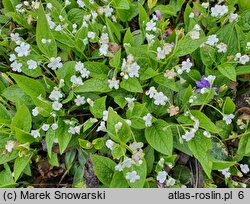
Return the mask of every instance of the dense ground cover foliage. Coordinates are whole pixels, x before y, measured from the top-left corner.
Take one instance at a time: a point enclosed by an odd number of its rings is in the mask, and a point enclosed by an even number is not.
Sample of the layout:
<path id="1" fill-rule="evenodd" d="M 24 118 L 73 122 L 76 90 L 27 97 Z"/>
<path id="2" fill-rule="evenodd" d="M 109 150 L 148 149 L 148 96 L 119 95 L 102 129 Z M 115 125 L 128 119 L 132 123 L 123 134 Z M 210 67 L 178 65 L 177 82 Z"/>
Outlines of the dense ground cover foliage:
<path id="1" fill-rule="evenodd" d="M 62 187 L 168 187 L 245 187 L 249 186 L 250 142 L 249 121 L 250 117 L 249 98 L 250 8 L 247 0 L 193 1 L 177 0 L 57 0 L 36 1 L 2 0 L 0 20 L 0 187 Z"/>

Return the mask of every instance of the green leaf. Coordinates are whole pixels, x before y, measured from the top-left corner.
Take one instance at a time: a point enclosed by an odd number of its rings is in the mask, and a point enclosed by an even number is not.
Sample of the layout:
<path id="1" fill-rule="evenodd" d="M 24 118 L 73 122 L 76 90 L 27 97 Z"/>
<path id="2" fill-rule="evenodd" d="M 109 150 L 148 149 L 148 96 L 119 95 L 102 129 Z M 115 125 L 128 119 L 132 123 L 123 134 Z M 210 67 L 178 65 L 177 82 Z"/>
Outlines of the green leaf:
<path id="1" fill-rule="evenodd" d="M 99 92 L 103 93 L 111 91 L 111 90 L 108 85 L 107 81 L 102 79 L 92 78 L 93 79 L 89 79 L 85 81 L 83 85 L 77 87 L 75 90 L 76 93 L 80 93 L 93 92 Z"/>
<path id="2" fill-rule="evenodd" d="M 119 142 L 127 143 L 132 137 L 132 133 L 130 127 L 123 118 L 122 118 L 115 112 L 110 107 L 108 110 L 108 111 L 107 130 L 109 135 L 114 141 Z M 117 132 L 116 133 L 115 126 L 119 121 L 120 123 L 121 121 L 122 125 L 121 129 Z"/>
<path id="3" fill-rule="evenodd" d="M 23 104 L 18 108 L 18 109 L 15 115 L 12 120 L 11 125 L 14 131 L 14 128 L 18 128 L 27 132 L 30 132 L 32 124 L 32 120 L 31 115 L 28 108 Z"/>
<path id="4" fill-rule="evenodd" d="M 216 59 L 216 51 L 213 47 L 206 45 L 200 49 L 200 53 L 201 59 L 204 65 L 208 66 L 212 66 L 213 62 L 214 63 Z"/>
<path id="5" fill-rule="evenodd" d="M 106 18 L 106 23 L 111 41 L 118 43 L 121 41 L 121 35 L 120 31 L 117 27 L 110 19 Z"/>
<path id="6" fill-rule="evenodd" d="M 134 77 L 132 78 L 126 79 L 126 80 L 124 79 L 120 84 L 121 88 L 125 89 L 126 90 L 131 92 L 135 92 L 142 93 L 143 91 L 142 87 L 138 79 Z"/>
<path id="7" fill-rule="evenodd" d="M 18 5 L 14 3 L 16 2 L 12 0 L 3 0 L 2 3 L 4 7 L 4 9 L 8 12 L 15 12 L 15 6 Z"/>
<path id="8" fill-rule="evenodd" d="M 15 159 L 17 156 L 18 158 L 18 155 L 19 151 L 15 150 L 14 149 L 11 153 L 7 152 L 9 153 L 3 154 L 1 155 L 0 160 L 0 165 L 4 164 Z M 0 152 L 3 152 L 5 148 L 0 150 L 2 151 Z"/>
<path id="9" fill-rule="evenodd" d="M 14 168 L 14 175 L 15 181 L 17 181 L 23 171 L 30 161 L 33 155 L 34 154 L 29 152 L 29 154 L 27 155 L 25 155 L 21 157 L 19 157 L 15 159 Z"/>
<path id="10" fill-rule="evenodd" d="M 140 74 L 140 80 L 144 81 L 145 80 L 149 79 L 158 75 L 160 73 L 157 72 L 151 68 L 147 68 L 144 72 L 143 70 L 143 73 Z"/>
<path id="11" fill-rule="evenodd" d="M 227 125 L 225 121 L 223 120 L 218 120 L 217 122 L 216 120 L 216 125 L 218 128 L 220 130 L 218 134 L 219 134 L 222 139 L 224 139 L 228 138 L 231 133 L 233 129 L 233 125 L 231 124 Z"/>
<path id="12" fill-rule="evenodd" d="M 250 74 L 250 65 L 246 65 L 244 66 L 240 66 L 236 67 L 236 74 L 239 75 Z"/>
<path id="13" fill-rule="evenodd" d="M 163 76 L 163 75 L 159 75 L 153 78 L 155 82 L 168 88 L 176 92 L 180 91 L 179 90 L 174 80 L 170 80 Z"/>
<path id="14" fill-rule="evenodd" d="M 26 94 L 21 88 L 16 85 L 13 85 L 9 87 L 5 89 L 4 89 L 1 95 L 4 97 L 8 100 L 16 103 L 19 101 L 27 106 L 29 106 L 33 105 L 33 103 L 31 97 Z"/>
<path id="15" fill-rule="evenodd" d="M 112 180 L 109 187 L 112 188 L 128 188 L 129 186 L 126 179 L 124 177 L 122 172 L 121 172 L 115 171 L 117 172 L 114 172 L 112 179 Z"/>
<path id="16" fill-rule="evenodd" d="M 148 0 L 148 5 L 149 9 L 151 9 L 156 5 L 158 0 Z"/>
<path id="17" fill-rule="evenodd" d="M 69 169 L 73 162 L 76 156 L 76 150 L 74 149 L 70 151 L 65 153 L 65 164 L 67 169 Z"/>
<path id="18" fill-rule="evenodd" d="M 6 124 L 10 124 L 11 120 L 11 118 L 12 118 L 10 113 L 0 102 L 0 124 L 2 123 Z"/>
<path id="19" fill-rule="evenodd" d="M 115 54 L 111 60 L 109 62 L 110 66 L 115 68 L 119 68 L 120 67 L 121 57 L 121 49 L 119 49 Z"/>
<path id="20" fill-rule="evenodd" d="M 0 174 L 0 188 L 12 188 L 16 186 L 17 185 L 14 180 L 10 168 L 7 163 L 5 164 L 4 165 L 5 170 L 1 171 Z"/>
<path id="21" fill-rule="evenodd" d="M 137 173 L 140 177 L 140 179 L 135 181 L 136 182 L 132 183 L 128 180 L 127 181 L 130 187 L 133 188 L 143 188 L 144 185 L 146 180 L 147 170 L 147 166 L 146 161 L 147 160 L 143 159 L 143 163 L 139 166 L 135 165 L 133 165 L 129 168 L 125 168 L 123 171 L 124 177 L 126 177 L 126 174 L 129 172 L 136 171 Z"/>
<path id="22" fill-rule="evenodd" d="M 174 51 L 175 53 L 178 57 L 183 56 L 189 54 L 190 54 L 200 47 L 200 45 L 206 41 L 206 37 L 202 37 L 198 39 L 194 40 L 191 39 L 190 36 L 186 35 L 182 40 L 180 40 L 175 51 Z"/>
<path id="23" fill-rule="evenodd" d="M 69 127 L 66 125 L 65 124 L 61 119 L 58 123 L 58 128 L 56 130 L 55 134 L 55 138 L 59 139 L 58 140 L 60 152 L 62 155 L 64 151 L 67 147 L 72 137 L 72 134 L 68 132 Z"/>
<path id="24" fill-rule="evenodd" d="M 45 142 L 46 141 L 47 150 L 49 158 L 51 158 L 52 154 L 52 148 L 54 143 L 55 137 L 55 130 L 52 129 L 52 128 L 48 128 L 50 129 L 46 132 Z"/>
<path id="25" fill-rule="evenodd" d="M 97 177 L 105 186 L 109 187 L 112 181 L 112 177 L 113 177 L 116 164 L 115 162 L 110 159 L 107 158 L 102 156 L 96 155 L 91 155 L 91 157 L 93 164 L 94 170 Z"/>
<path id="26" fill-rule="evenodd" d="M 235 111 L 236 107 L 233 101 L 230 97 L 226 97 L 226 99 L 223 105 L 222 112 L 225 114 L 231 114 Z"/>
<path id="27" fill-rule="evenodd" d="M 47 96 L 44 88 L 40 82 L 38 80 L 32 79 L 28 77 L 16 74 L 10 73 L 9 74 L 16 82 L 19 87 L 28 95 L 33 98 L 37 98 L 40 94 L 43 97 Z"/>
<path id="28" fill-rule="evenodd" d="M 57 46 L 54 38 L 49 27 L 47 19 L 42 5 L 41 3 L 38 10 L 38 17 L 36 29 L 36 40 L 38 48 L 47 56 L 50 57 L 56 57 L 57 55 Z M 51 43 L 42 43 L 42 39 L 51 39 Z"/>
<path id="29" fill-rule="evenodd" d="M 60 165 L 58 159 L 58 154 L 53 152 L 51 156 L 51 157 L 48 158 L 48 163 L 49 161 L 50 165 L 57 167 L 61 166 Z"/>
<path id="30" fill-rule="evenodd" d="M 237 151 L 237 154 L 244 156 L 249 154 L 250 152 L 250 134 L 245 135 L 244 137 L 240 138 L 240 140 Z"/>
<path id="31" fill-rule="evenodd" d="M 105 97 L 102 97 L 98 99 L 95 100 L 93 106 L 90 106 L 90 111 L 94 116 L 96 118 L 102 118 L 103 116 L 103 111 L 107 110 L 106 109 L 106 100 L 107 96 L 103 96 Z"/>
<path id="32" fill-rule="evenodd" d="M 217 67 L 220 73 L 226 77 L 233 81 L 236 81 L 236 74 L 235 67 L 231 64 L 225 63 L 223 64 L 217 66 L 219 67 Z"/>
<path id="33" fill-rule="evenodd" d="M 134 42 L 132 34 L 130 30 L 130 28 L 128 28 L 126 32 L 123 40 L 123 44 L 127 43 L 131 45 L 132 46 L 134 46 Z"/>
<path id="34" fill-rule="evenodd" d="M 203 113 L 198 110 L 191 110 L 191 113 L 194 117 L 198 119 L 200 123 L 200 127 L 205 129 L 210 132 L 214 133 L 218 133 L 219 131 L 219 130 L 213 122 Z"/>
<path id="35" fill-rule="evenodd" d="M 71 83 L 72 84 L 70 80 L 71 76 L 75 74 L 75 67 L 74 69 L 76 62 L 74 61 L 67 61 L 69 62 L 64 63 L 62 67 L 63 68 L 58 69 L 56 72 L 56 74 L 59 79 L 64 79 L 65 83 L 67 86 L 71 87 Z"/>
<path id="36" fill-rule="evenodd" d="M 145 156 L 146 157 L 144 157 L 147 163 L 147 174 L 151 173 L 152 172 L 155 159 L 154 153 L 154 149 L 149 145 L 144 149 Z"/>
<path id="37" fill-rule="evenodd" d="M 158 120 L 154 123 L 153 123 L 151 127 L 147 127 L 145 130 L 145 136 L 147 141 L 154 149 L 163 154 L 170 155 L 172 155 L 173 145 L 173 137 L 172 132 L 170 128 L 166 128 L 168 124 L 164 121 L 162 120 Z"/>
<path id="38" fill-rule="evenodd" d="M 207 154 L 207 152 L 210 148 L 211 150 L 211 140 L 208 138 L 207 138 L 204 136 L 202 131 L 197 131 L 193 139 L 188 142 L 188 145 L 190 149 L 195 157 L 201 164 L 206 174 L 210 179 L 211 177 L 211 172 L 213 163 L 212 162 Z"/>
<path id="39" fill-rule="evenodd" d="M 182 184 L 186 184 L 190 182 L 192 177 L 191 170 L 190 172 L 189 168 L 183 165 L 179 165 L 175 167 L 174 166 L 173 173 L 173 178 L 175 178 L 175 179 L 180 181 Z"/>
<path id="40" fill-rule="evenodd" d="M 149 23 L 149 17 L 146 11 L 143 6 L 139 3 L 138 2 L 139 12 L 139 21 L 140 29 L 144 31 L 145 33 L 145 26 L 148 21 Z"/>
<path id="41" fill-rule="evenodd" d="M 30 144 L 38 140 L 34 138 L 30 133 L 16 127 L 14 127 L 14 129 L 17 141 L 21 143 L 21 144 L 30 143 Z"/>

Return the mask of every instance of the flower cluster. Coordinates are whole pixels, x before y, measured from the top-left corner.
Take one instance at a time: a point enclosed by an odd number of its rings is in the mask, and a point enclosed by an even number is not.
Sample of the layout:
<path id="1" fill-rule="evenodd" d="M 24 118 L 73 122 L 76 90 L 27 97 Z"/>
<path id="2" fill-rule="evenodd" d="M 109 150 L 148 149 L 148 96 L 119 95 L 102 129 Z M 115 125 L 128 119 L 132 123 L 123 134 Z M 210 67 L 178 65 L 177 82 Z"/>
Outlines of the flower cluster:
<path id="1" fill-rule="evenodd" d="M 168 97 L 163 94 L 163 92 L 159 92 L 154 88 L 156 87 L 150 87 L 150 88 L 147 92 L 146 90 L 146 95 L 150 96 L 149 97 L 149 98 L 153 98 L 154 100 L 154 104 L 157 105 L 164 105 L 162 106 L 167 105 L 165 104 L 169 101 Z"/>

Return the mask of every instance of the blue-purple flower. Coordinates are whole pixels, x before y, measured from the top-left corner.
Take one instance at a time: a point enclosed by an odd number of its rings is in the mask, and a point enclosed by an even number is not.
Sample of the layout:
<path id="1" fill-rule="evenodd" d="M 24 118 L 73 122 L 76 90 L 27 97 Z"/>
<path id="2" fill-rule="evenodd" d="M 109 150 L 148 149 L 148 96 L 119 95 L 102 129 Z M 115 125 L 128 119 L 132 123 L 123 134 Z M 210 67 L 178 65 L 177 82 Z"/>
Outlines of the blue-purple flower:
<path id="1" fill-rule="evenodd" d="M 200 81 L 196 81 L 196 84 L 198 88 L 196 90 L 197 93 L 201 93 L 203 94 L 209 91 L 208 90 L 208 89 L 213 88 L 215 92 L 219 90 L 218 89 L 217 87 L 211 87 L 213 83 L 214 79 L 215 81 L 215 76 L 209 75 L 208 77 L 202 76 L 201 80 Z"/>

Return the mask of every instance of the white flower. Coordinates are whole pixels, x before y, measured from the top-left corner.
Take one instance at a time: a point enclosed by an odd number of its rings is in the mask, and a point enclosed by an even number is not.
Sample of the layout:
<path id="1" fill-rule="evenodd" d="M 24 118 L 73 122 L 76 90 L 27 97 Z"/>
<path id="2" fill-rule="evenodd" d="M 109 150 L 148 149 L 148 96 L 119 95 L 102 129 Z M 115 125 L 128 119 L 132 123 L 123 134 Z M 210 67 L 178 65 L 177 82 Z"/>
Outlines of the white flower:
<path id="1" fill-rule="evenodd" d="M 77 3 L 79 7 L 84 8 L 85 7 L 85 3 L 81 0 L 77 0 Z"/>
<path id="2" fill-rule="evenodd" d="M 167 172 L 165 171 L 161 171 L 159 172 L 158 172 L 156 180 L 157 179 L 160 183 L 164 183 L 166 179 L 167 175 Z"/>
<path id="3" fill-rule="evenodd" d="M 133 98 L 125 97 L 125 99 L 128 103 L 128 107 L 131 111 L 134 107 L 134 101 L 137 99 Z"/>
<path id="4" fill-rule="evenodd" d="M 17 52 L 17 56 L 19 57 L 28 56 L 30 52 L 30 45 L 26 43 L 23 42 L 19 45 L 21 46 L 16 47 L 15 50 Z"/>
<path id="5" fill-rule="evenodd" d="M 106 130 L 105 123 L 103 120 L 98 127 L 96 131 L 98 132 L 101 131 L 105 131 Z"/>
<path id="6" fill-rule="evenodd" d="M 5 145 L 5 149 L 9 152 L 13 152 L 12 151 L 15 146 L 15 141 L 12 141 L 11 140 L 7 141 L 7 144 Z"/>
<path id="7" fill-rule="evenodd" d="M 204 2 L 200 5 L 204 8 L 207 9 L 209 6 L 209 2 Z"/>
<path id="8" fill-rule="evenodd" d="M 189 103 L 193 103 L 195 99 L 196 101 L 197 97 L 195 96 L 190 96 L 189 101 Z"/>
<path id="9" fill-rule="evenodd" d="M 68 130 L 68 132 L 72 134 L 73 135 L 77 134 L 76 133 L 75 128 L 74 127 L 70 127 Z"/>
<path id="10" fill-rule="evenodd" d="M 218 48 L 218 52 L 220 53 L 223 52 L 221 53 L 226 53 L 227 51 L 227 45 L 223 43 L 219 43 L 216 47 Z"/>
<path id="11" fill-rule="evenodd" d="M 51 3 L 47 3 L 47 8 L 51 10 L 53 7 Z"/>
<path id="12" fill-rule="evenodd" d="M 110 89 L 114 88 L 115 89 L 119 89 L 119 80 L 115 80 L 117 79 L 114 77 L 110 80 L 108 80 L 109 86 Z"/>
<path id="13" fill-rule="evenodd" d="M 131 120 L 127 119 L 124 121 L 130 126 L 131 126 L 131 122 L 132 124 Z"/>
<path id="14" fill-rule="evenodd" d="M 62 108 L 62 104 L 60 102 L 56 101 L 55 100 L 52 104 L 53 111 L 54 110 L 58 111 Z"/>
<path id="15" fill-rule="evenodd" d="M 112 150 L 114 146 L 115 142 L 111 141 L 113 140 L 108 139 L 105 144 L 106 144 L 106 147 Z"/>
<path id="16" fill-rule="evenodd" d="M 169 186 L 174 186 L 176 181 L 174 178 L 170 178 L 166 181 L 166 185 Z"/>
<path id="17" fill-rule="evenodd" d="M 59 99 L 63 97 L 63 96 L 58 87 L 54 87 L 54 88 L 50 95 L 49 96 L 49 97 L 51 100 L 58 101 Z"/>
<path id="18" fill-rule="evenodd" d="M 92 99 L 88 98 L 86 99 L 88 100 L 86 100 L 88 104 L 92 107 L 94 106 L 94 101 Z"/>
<path id="19" fill-rule="evenodd" d="M 147 22 L 146 27 L 146 31 L 155 31 L 156 27 L 155 29 L 156 24 L 153 20 L 149 20 L 151 21 Z"/>
<path id="20" fill-rule="evenodd" d="M 200 38 L 200 32 L 195 30 L 194 30 L 190 32 L 190 36 L 192 40 L 195 40 Z"/>
<path id="21" fill-rule="evenodd" d="M 100 37 L 99 43 L 100 42 L 101 44 L 105 44 L 109 43 L 109 38 L 108 33 L 102 33 Z"/>
<path id="22" fill-rule="evenodd" d="M 99 49 L 100 56 L 101 55 L 107 55 L 109 46 L 107 45 L 109 44 L 102 44 Z"/>
<path id="23" fill-rule="evenodd" d="M 193 127 L 190 131 L 185 131 L 185 134 L 183 135 L 182 136 L 183 139 L 187 141 L 190 141 L 194 136 L 196 131 Z"/>
<path id="24" fill-rule="evenodd" d="M 76 104 L 76 106 L 80 106 L 86 103 L 85 98 L 84 96 L 77 95 L 76 99 L 74 101 Z"/>
<path id="25" fill-rule="evenodd" d="M 225 168 L 227 169 L 218 170 L 224 175 L 225 178 L 229 178 L 231 175 L 230 171 L 229 173 L 229 168 Z"/>
<path id="26" fill-rule="evenodd" d="M 105 15 L 105 17 L 110 17 L 112 15 L 113 9 L 114 8 L 110 8 L 109 5 L 105 7 L 104 6 L 104 10 L 103 8 Z"/>
<path id="27" fill-rule="evenodd" d="M 226 123 L 228 125 L 232 123 L 232 120 L 235 116 L 232 114 L 228 114 L 230 115 L 225 115 L 224 114 L 223 119 Z"/>
<path id="28" fill-rule="evenodd" d="M 148 42 L 152 42 L 155 37 L 155 35 L 146 33 L 146 38 Z"/>
<path id="29" fill-rule="evenodd" d="M 58 69 L 62 67 L 61 58 L 62 57 L 55 57 L 57 58 L 53 57 L 51 59 L 50 57 L 50 62 L 47 66 L 53 70 L 56 70 L 58 67 Z"/>
<path id="30" fill-rule="evenodd" d="M 103 120 L 106 121 L 107 121 L 108 117 L 108 111 L 106 110 L 104 111 L 103 112 Z"/>
<path id="31" fill-rule="evenodd" d="M 200 91 L 201 94 L 204 94 L 209 92 L 209 89 L 207 88 L 202 88 Z"/>
<path id="32" fill-rule="evenodd" d="M 239 58 L 239 63 L 244 65 L 245 64 L 248 62 L 249 62 L 249 58 L 248 55 L 244 55 Z"/>
<path id="33" fill-rule="evenodd" d="M 126 168 L 130 168 L 134 163 L 135 165 L 135 161 L 130 158 L 125 158 L 121 165 L 123 169 Z"/>
<path id="34" fill-rule="evenodd" d="M 205 137 L 210 138 L 211 138 L 211 133 L 207 132 L 209 131 L 204 131 L 203 134 Z"/>
<path id="35" fill-rule="evenodd" d="M 72 77 L 71 75 L 70 81 L 72 82 L 73 86 L 76 86 L 83 85 L 83 82 L 81 77 L 78 77 L 74 75 Z"/>
<path id="36" fill-rule="evenodd" d="M 182 61 L 182 66 L 181 68 L 184 72 L 184 69 L 187 73 L 191 71 L 190 70 L 193 65 L 190 61 L 190 60 L 188 57 L 186 61 Z"/>
<path id="37" fill-rule="evenodd" d="M 140 66 L 135 62 L 132 64 L 128 65 L 128 73 L 130 77 L 139 77 L 139 73 L 138 72 L 140 68 Z"/>
<path id="38" fill-rule="evenodd" d="M 209 35 L 207 40 L 206 43 L 207 44 L 211 46 L 214 46 L 219 40 L 215 34 L 213 35 Z"/>
<path id="39" fill-rule="evenodd" d="M 11 62 L 10 68 L 11 67 L 13 71 L 21 73 L 19 72 L 22 72 L 21 66 L 22 68 L 22 63 L 17 63 L 15 60 L 12 64 Z"/>
<path id="40" fill-rule="evenodd" d="M 194 16 L 195 16 L 193 12 L 192 11 L 189 15 L 189 18 L 194 18 Z"/>
<path id="41" fill-rule="evenodd" d="M 41 128 L 42 128 L 43 131 L 47 131 L 49 129 L 50 125 L 48 124 L 46 124 L 44 123 Z"/>
<path id="42" fill-rule="evenodd" d="M 154 97 L 154 104 L 157 105 L 166 105 L 167 100 L 168 102 L 168 97 L 166 96 L 161 92 L 157 93 Z"/>
<path id="43" fill-rule="evenodd" d="M 208 81 L 209 81 L 210 85 L 213 84 L 213 83 L 216 78 L 216 76 L 212 75 L 210 75 L 204 78 L 204 79 Z"/>
<path id="44" fill-rule="evenodd" d="M 91 31 L 87 33 L 88 38 L 93 40 L 94 39 L 96 34 L 94 33 L 96 32 L 91 32 Z"/>
<path id="45" fill-rule="evenodd" d="M 116 133 L 121 129 L 123 124 L 121 122 L 117 122 L 119 123 L 115 124 L 115 131 Z"/>
<path id="46" fill-rule="evenodd" d="M 27 62 L 28 68 L 32 70 L 37 68 L 37 62 L 31 59 L 32 60 L 28 60 Z"/>
<path id="47" fill-rule="evenodd" d="M 38 1 L 32 1 L 32 6 L 34 9 L 38 9 L 40 4 Z"/>
<path id="48" fill-rule="evenodd" d="M 149 95 L 149 98 L 154 98 L 157 93 L 157 89 L 156 91 L 155 87 L 150 87 L 150 88 L 147 92 L 146 90 L 146 95 Z"/>
<path id="49" fill-rule="evenodd" d="M 211 10 L 211 16 L 216 17 L 221 17 L 227 13 L 228 13 L 228 7 L 224 5 L 215 5 L 215 7 L 212 7 Z"/>
<path id="50" fill-rule="evenodd" d="M 40 137 L 40 135 L 39 130 L 31 130 L 31 135 L 35 138 Z"/>
<path id="51" fill-rule="evenodd" d="M 151 114 L 149 113 L 143 117 L 143 119 L 145 122 L 145 126 L 148 127 L 152 126 L 152 118 L 153 118 Z"/>
<path id="52" fill-rule="evenodd" d="M 65 6 L 67 6 L 71 4 L 71 1 L 69 0 L 65 0 Z"/>
<path id="53" fill-rule="evenodd" d="M 9 61 L 12 62 L 16 60 L 16 55 L 14 54 L 10 54 L 10 56 Z"/>
<path id="54" fill-rule="evenodd" d="M 229 17 L 229 21 L 230 23 L 236 21 L 238 18 L 238 14 L 231 13 Z"/>
<path id="55" fill-rule="evenodd" d="M 121 165 L 122 164 L 119 164 L 115 166 L 115 170 L 121 172 L 123 169 Z"/>
<path id="56" fill-rule="evenodd" d="M 18 45 L 21 43 L 19 35 L 19 33 L 14 33 L 16 34 L 12 33 L 10 35 L 12 41 L 16 43 Z"/>
<path id="57" fill-rule="evenodd" d="M 171 53 L 173 46 L 172 44 L 168 43 L 164 43 L 163 48 L 164 54 L 167 55 Z"/>
<path id="58" fill-rule="evenodd" d="M 249 168 L 247 164 L 240 164 L 241 171 L 245 174 L 247 174 L 249 172 Z"/>
<path id="59" fill-rule="evenodd" d="M 193 29 L 197 31 L 200 31 L 201 29 L 200 25 L 198 24 L 196 24 Z"/>
<path id="60" fill-rule="evenodd" d="M 157 47 L 157 60 L 164 59 L 165 58 L 165 54 L 163 49 L 161 47 Z"/>
<path id="61" fill-rule="evenodd" d="M 90 71 L 85 68 L 81 69 L 83 70 L 80 70 L 81 77 L 84 78 L 88 78 L 90 73 Z"/>
<path id="62" fill-rule="evenodd" d="M 140 179 L 140 177 L 137 173 L 136 171 L 131 171 L 133 172 L 127 172 L 126 175 L 126 179 L 130 181 L 132 183 L 137 182 L 135 181 Z"/>
<path id="63" fill-rule="evenodd" d="M 133 143 L 129 145 L 130 149 L 134 152 L 143 147 L 143 143 L 141 142 L 133 142 Z"/>
<path id="64" fill-rule="evenodd" d="M 33 116 L 37 116 L 39 114 L 39 110 L 38 107 L 34 107 L 36 108 L 32 109 L 32 114 Z"/>
<path id="65" fill-rule="evenodd" d="M 84 64 L 81 62 L 76 62 L 75 66 L 75 70 L 79 72 L 84 69 Z"/>
<path id="66" fill-rule="evenodd" d="M 51 126 L 52 129 L 55 130 L 58 128 L 58 124 L 57 123 L 53 123 Z"/>
<path id="67" fill-rule="evenodd" d="M 250 49 L 250 42 L 247 42 L 247 44 L 246 49 Z"/>

